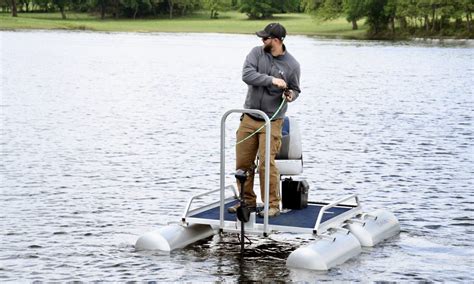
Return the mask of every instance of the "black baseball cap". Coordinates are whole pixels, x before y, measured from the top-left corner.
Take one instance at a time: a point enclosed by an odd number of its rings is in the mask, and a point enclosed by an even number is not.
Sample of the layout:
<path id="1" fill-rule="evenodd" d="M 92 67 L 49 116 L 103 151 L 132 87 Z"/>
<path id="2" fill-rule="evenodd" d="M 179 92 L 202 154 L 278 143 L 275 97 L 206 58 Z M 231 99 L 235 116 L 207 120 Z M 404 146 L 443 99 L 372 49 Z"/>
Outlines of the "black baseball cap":
<path id="1" fill-rule="evenodd" d="M 269 23 L 264 29 L 264 30 L 256 32 L 256 35 L 259 37 L 264 38 L 268 37 L 275 38 L 282 40 L 286 37 L 286 30 L 281 24 L 277 23 Z"/>

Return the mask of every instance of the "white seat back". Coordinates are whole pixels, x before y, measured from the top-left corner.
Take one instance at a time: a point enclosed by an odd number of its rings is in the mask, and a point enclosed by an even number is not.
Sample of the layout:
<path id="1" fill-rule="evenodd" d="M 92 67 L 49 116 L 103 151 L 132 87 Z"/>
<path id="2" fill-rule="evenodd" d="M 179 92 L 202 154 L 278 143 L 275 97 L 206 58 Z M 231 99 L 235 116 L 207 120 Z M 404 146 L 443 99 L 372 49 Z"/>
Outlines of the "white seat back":
<path id="1" fill-rule="evenodd" d="M 301 140 L 301 135 L 298 123 L 295 119 L 289 117 L 285 117 L 282 129 L 282 143 L 280 151 L 275 160 L 278 170 L 279 168 L 280 175 L 297 175 L 303 173 L 302 145 Z"/>

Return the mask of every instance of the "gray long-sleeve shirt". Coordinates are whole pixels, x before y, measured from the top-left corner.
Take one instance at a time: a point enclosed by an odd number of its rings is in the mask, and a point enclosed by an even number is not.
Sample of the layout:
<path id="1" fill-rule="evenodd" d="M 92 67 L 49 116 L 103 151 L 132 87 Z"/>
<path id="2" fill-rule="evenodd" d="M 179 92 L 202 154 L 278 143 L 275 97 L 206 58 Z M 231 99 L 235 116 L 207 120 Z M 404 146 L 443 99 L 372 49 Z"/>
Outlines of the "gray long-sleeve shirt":
<path id="1" fill-rule="evenodd" d="M 298 97 L 301 90 L 299 85 L 300 77 L 300 65 L 292 55 L 288 52 L 284 45 L 285 54 L 275 57 L 264 51 L 262 46 L 258 46 L 253 48 L 247 56 L 243 66 L 242 79 L 248 86 L 247 96 L 245 101 L 244 108 L 249 109 L 258 109 L 263 111 L 271 118 L 281 104 L 283 91 L 272 84 L 273 77 L 285 80 L 289 89 L 293 90 L 295 95 L 294 100 Z M 287 108 L 286 103 L 275 118 L 284 118 Z"/>

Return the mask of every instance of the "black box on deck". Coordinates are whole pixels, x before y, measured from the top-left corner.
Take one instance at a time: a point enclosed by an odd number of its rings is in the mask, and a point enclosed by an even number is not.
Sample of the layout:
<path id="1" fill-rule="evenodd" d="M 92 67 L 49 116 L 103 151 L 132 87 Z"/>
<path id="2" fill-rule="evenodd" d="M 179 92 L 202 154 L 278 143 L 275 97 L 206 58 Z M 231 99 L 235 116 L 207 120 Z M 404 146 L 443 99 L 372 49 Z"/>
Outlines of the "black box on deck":
<path id="1" fill-rule="evenodd" d="M 302 209 L 307 207 L 309 186 L 306 180 L 294 180 L 290 178 L 285 178 L 282 183 L 282 207 L 288 209 Z"/>

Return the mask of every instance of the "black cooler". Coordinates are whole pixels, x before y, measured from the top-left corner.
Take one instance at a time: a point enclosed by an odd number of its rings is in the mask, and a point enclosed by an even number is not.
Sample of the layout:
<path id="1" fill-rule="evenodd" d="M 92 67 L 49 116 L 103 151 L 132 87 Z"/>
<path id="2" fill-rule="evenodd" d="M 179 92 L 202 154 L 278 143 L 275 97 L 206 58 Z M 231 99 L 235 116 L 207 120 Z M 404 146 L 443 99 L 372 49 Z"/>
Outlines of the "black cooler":
<path id="1" fill-rule="evenodd" d="M 307 207 L 309 186 L 306 180 L 294 180 L 290 178 L 285 178 L 282 183 L 282 207 L 286 209 L 302 209 Z"/>

